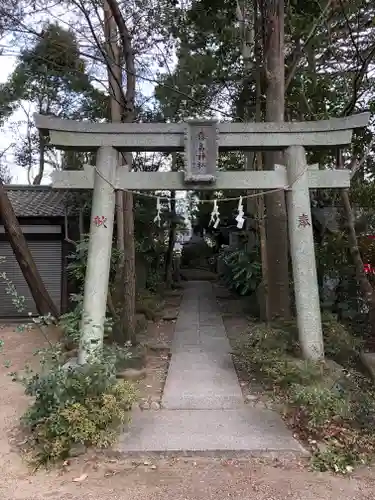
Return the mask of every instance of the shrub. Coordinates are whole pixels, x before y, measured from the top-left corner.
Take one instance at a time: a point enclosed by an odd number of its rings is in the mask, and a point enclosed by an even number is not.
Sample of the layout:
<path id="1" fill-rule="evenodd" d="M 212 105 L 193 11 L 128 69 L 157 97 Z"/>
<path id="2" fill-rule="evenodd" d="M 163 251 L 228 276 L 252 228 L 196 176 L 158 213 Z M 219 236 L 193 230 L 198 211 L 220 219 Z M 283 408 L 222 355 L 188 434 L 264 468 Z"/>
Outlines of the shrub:
<path id="1" fill-rule="evenodd" d="M 322 321 L 325 353 L 327 357 L 333 359 L 339 363 L 348 364 L 353 365 L 357 360 L 361 349 L 364 343 L 358 338 L 353 336 L 346 327 L 337 321 L 336 317 L 327 313 L 323 315 Z"/>
<path id="2" fill-rule="evenodd" d="M 264 384 L 273 389 L 276 387 L 287 388 L 292 384 L 297 384 L 310 383 L 320 377 L 322 368 L 319 363 L 315 363 L 307 361 L 298 361 L 291 356 L 293 350 L 294 342 L 291 335 L 289 339 L 284 330 L 271 328 L 264 325 L 255 326 L 249 339 L 235 348 L 233 353 L 237 360 L 240 367 L 247 372 L 255 374 Z"/>
<path id="3" fill-rule="evenodd" d="M 345 396 L 336 392 L 329 388 L 316 385 L 310 386 L 294 385 L 289 392 L 289 403 L 291 406 L 298 407 L 299 419 L 304 421 L 305 427 L 312 431 L 317 428 L 325 425 L 333 420 L 337 421 L 348 416 L 349 407 L 349 403 Z"/>
<path id="4" fill-rule="evenodd" d="M 34 448 L 37 464 L 52 462 L 68 457 L 72 447 L 77 444 L 88 446 L 107 447 L 115 441 L 117 427 L 127 420 L 128 413 L 136 396 L 134 388 L 129 382 L 116 380 L 116 368 L 118 364 L 118 347 L 116 352 L 107 348 L 102 354 L 86 364 L 66 368 L 61 363 L 62 348 L 58 346 L 53 349 L 47 349 L 39 353 L 42 357 L 42 369 L 40 373 L 29 372 L 19 379 L 24 385 L 26 394 L 35 398 L 33 402 L 22 418 L 22 423 L 31 434 L 31 443 Z"/>
<path id="5" fill-rule="evenodd" d="M 332 316 L 324 318 L 325 351 L 328 357 L 345 361 L 346 366 L 344 370 L 336 363 L 314 362 L 297 359 L 295 355 L 299 353 L 295 324 L 278 323 L 275 328 L 256 324 L 249 333 L 246 341 L 236 346 L 234 353 L 240 367 L 253 376 L 255 375 L 267 388 L 272 388 L 272 393 L 284 402 L 285 414 L 289 423 L 302 439 L 311 445 L 313 453 L 311 464 L 315 469 L 346 473 L 352 470 L 354 465 L 372 462 L 375 456 L 375 393 L 372 383 L 363 375 L 355 371 L 352 367 L 358 355 L 358 343 Z"/>
<path id="6" fill-rule="evenodd" d="M 207 242 L 203 239 L 199 239 L 192 242 L 188 241 L 183 246 L 181 254 L 181 263 L 182 267 L 201 268 L 205 268 L 205 269 L 210 267 L 209 260 L 213 255 L 213 248 L 207 244 Z"/>
<path id="7" fill-rule="evenodd" d="M 228 288 L 243 296 L 253 293 L 257 288 L 261 281 L 261 265 L 256 252 L 248 252 L 245 250 L 235 250 L 231 251 L 225 248 L 219 255 L 219 260 L 222 264 L 223 270 L 221 274 L 222 279 Z"/>
<path id="8" fill-rule="evenodd" d="M 363 342 L 358 338 L 353 336 L 349 330 L 341 323 L 337 319 L 335 315 L 325 312 L 322 316 L 322 324 L 324 344 L 325 354 L 328 358 L 332 359 L 340 363 L 353 365 L 358 358 Z M 292 321 L 280 321 L 275 323 L 276 327 L 284 331 L 287 336 L 289 346 L 293 349 L 295 354 L 299 354 L 298 331 L 296 320 Z"/>
<path id="9" fill-rule="evenodd" d="M 44 328 L 56 320 L 49 315 L 32 319 L 32 324 L 21 325 L 19 329 L 23 330 L 31 326 L 37 327 L 49 344 L 49 348 L 40 350 L 35 353 L 40 356 L 41 371 L 35 372 L 26 368 L 22 376 L 12 372 L 13 379 L 23 383 L 26 395 L 32 396 L 34 400 L 21 419 L 23 426 L 31 435 L 29 442 L 37 465 L 44 464 L 66 458 L 75 445 L 106 447 L 112 444 L 116 437 L 118 427 L 128 419 L 129 411 L 137 396 L 132 384 L 116 378 L 117 372 L 127 365 L 131 357 L 130 346 L 105 346 L 83 365 L 69 366 L 64 365 L 65 359 L 64 346 L 60 343 L 52 345 Z M 82 302 L 82 296 L 76 296 L 77 307 L 74 312 L 64 315 L 60 323 L 66 338 L 74 344 L 78 341 L 80 333 L 80 321 Z M 0 273 L 0 277 L 4 282 L 18 310 L 23 310 L 25 299 L 20 296 L 13 284 L 4 273 Z"/>

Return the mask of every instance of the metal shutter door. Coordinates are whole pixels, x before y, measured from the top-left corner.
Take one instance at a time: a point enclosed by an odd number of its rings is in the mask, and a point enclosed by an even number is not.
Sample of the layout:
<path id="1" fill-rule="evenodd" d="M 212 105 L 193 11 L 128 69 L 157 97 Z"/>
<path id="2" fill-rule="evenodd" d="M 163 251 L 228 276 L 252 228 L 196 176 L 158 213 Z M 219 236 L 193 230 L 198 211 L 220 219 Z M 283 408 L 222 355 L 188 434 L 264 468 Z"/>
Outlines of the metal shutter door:
<path id="1" fill-rule="evenodd" d="M 36 306 L 30 292 L 11 247 L 9 243 L 5 241 L 0 241 L 0 256 L 5 258 L 5 262 L 0 265 L 0 272 L 6 272 L 7 276 L 13 283 L 19 295 L 23 296 L 26 298 L 24 311 L 18 311 L 12 301 L 12 297 L 6 293 L 6 287 L 4 281 L 0 277 L 0 317 L 26 317 L 28 313 L 37 314 Z M 59 312 L 61 303 L 62 243 L 58 240 L 52 241 L 28 241 L 27 243 L 46 288 L 49 293 Z"/>

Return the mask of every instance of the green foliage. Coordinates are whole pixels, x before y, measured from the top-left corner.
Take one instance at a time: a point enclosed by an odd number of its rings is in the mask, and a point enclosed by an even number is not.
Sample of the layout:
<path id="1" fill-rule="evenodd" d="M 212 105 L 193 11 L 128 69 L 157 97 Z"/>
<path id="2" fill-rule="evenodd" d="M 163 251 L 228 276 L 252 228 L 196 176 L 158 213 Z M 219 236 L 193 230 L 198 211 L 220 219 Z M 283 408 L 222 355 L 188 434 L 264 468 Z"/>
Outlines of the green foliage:
<path id="1" fill-rule="evenodd" d="M 64 335 L 64 340 L 65 344 L 69 344 L 78 345 L 80 334 L 80 325 L 83 302 L 83 298 L 82 295 L 76 296 L 71 295 L 69 300 L 78 302 L 74 309 L 68 312 L 61 315 L 60 318 L 59 324 L 61 328 Z"/>
<path id="2" fill-rule="evenodd" d="M 220 260 L 223 265 L 224 270 L 221 277 L 228 288 L 236 292 L 241 295 L 248 295 L 254 292 L 261 282 L 261 265 L 256 253 L 240 249 L 231 251 L 227 249 L 221 251 L 218 259 Z"/>
<path id="3" fill-rule="evenodd" d="M 39 106 L 38 112 L 43 112 L 47 114 L 57 114 L 61 117 L 66 117 L 74 109 L 75 105 L 79 105 L 90 97 L 90 93 L 94 92 L 85 69 L 85 64 L 80 55 L 78 43 L 74 34 L 62 28 L 56 24 L 50 24 L 45 26 L 43 37 L 39 38 L 33 46 L 23 51 L 19 57 L 19 62 L 5 87 L 8 93 L 8 102 L 16 104 L 23 100 L 38 102 Z"/>
<path id="4" fill-rule="evenodd" d="M 80 334 L 80 327 L 83 309 L 83 294 L 71 294 L 70 301 L 77 303 L 73 310 L 70 311 L 61 315 L 59 319 L 59 325 L 61 328 L 64 335 L 64 340 L 66 344 L 70 344 L 77 345 L 79 340 Z M 107 336 L 111 335 L 113 324 L 113 318 L 106 316 L 104 324 L 104 335 Z"/>
<path id="5" fill-rule="evenodd" d="M 147 278 L 146 283 L 147 290 L 139 290 L 137 300 L 137 312 L 144 313 L 147 319 L 155 320 L 162 306 L 161 298 L 156 293 L 160 287 L 162 281 L 162 272 L 164 269 L 164 248 L 158 239 L 153 238 L 153 232 L 146 233 L 146 229 L 141 238 L 136 241 L 136 253 L 141 256 L 142 260 L 146 267 Z M 71 294 L 70 299 L 75 305 L 74 309 L 60 316 L 60 325 L 64 333 L 66 343 L 71 344 L 77 344 L 79 337 L 81 317 L 82 317 L 83 297 L 82 293 Z M 69 255 L 70 261 L 68 268 L 69 274 L 76 283 L 78 290 L 83 290 L 84 278 L 85 278 L 89 235 L 85 235 L 80 243 L 76 245 L 75 251 Z M 114 244 L 112 250 L 110 276 L 110 289 L 113 288 L 116 274 L 118 261 L 122 254 Z M 109 313 L 105 318 L 104 332 L 107 337 L 111 336 L 114 319 Z M 143 220 L 142 225 L 146 225 Z"/>
<path id="6" fill-rule="evenodd" d="M 26 367 L 23 374 L 12 373 L 13 379 L 22 383 L 25 388 L 25 394 L 35 398 L 20 421 L 30 434 L 30 443 L 34 461 L 39 465 L 57 461 L 68 457 L 75 445 L 109 447 L 116 439 L 118 427 L 128 420 L 129 411 L 136 398 L 136 393 L 133 385 L 126 381 L 119 381 L 116 377 L 118 372 L 128 366 L 132 356 L 128 346 L 106 346 L 98 352 L 94 352 L 86 364 L 67 366 L 64 346 L 60 343 L 52 345 L 45 333 L 43 327 L 51 324 L 51 316 L 33 318 L 32 325 L 38 328 L 49 344 L 48 348 L 39 350 L 35 354 L 40 357 L 40 370 L 34 371 Z M 80 296 L 76 310 L 64 316 L 60 325 L 71 342 L 79 341 Z M 26 298 L 20 296 L 5 272 L 1 276 L 16 306 L 22 308 Z M 22 324 L 21 330 L 31 326 Z"/>
<path id="7" fill-rule="evenodd" d="M 0 279 L 4 282 L 6 294 L 11 296 L 12 302 L 18 311 L 24 311 L 25 307 L 25 301 L 26 301 L 25 297 L 19 295 L 14 284 L 5 271 L 0 271 Z M 0 256 L 0 265 L 5 263 L 5 258 Z"/>
<path id="8" fill-rule="evenodd" d="M 22 422 L 31 435 L 36 463 L 43 464 L 66 458 L 74 445 L 81 444 L 86 446 L 107 447 L 115 441 L 117 427 L 127 420 L 129 411 L 136 396 L 135 390 L 129 382 L 116 380 L 116 372 L 119 361 L 119 352 L 107 349 L 85 364 L 68 368 L 64 366 L 61 346 L 57 345 L 54 348 L 38 352 L 42 360 L 42 371 L 37 373 L 30 371 L 18 379 L 25 387 L 25 394 L 34 397 L 34 401 L 22 418 Z M 127 356 L 129 352 L 122 352 L 122 358 Z"/>
<path id="9" fill-rule="evenodd" d="M 290 391 L 288 400 L 289 408 L 289 416 L 295 429 L 302 436 L 308 439 L 313 453 L 311 463 L 313 468 L 322 471 L 330 470 L 343 473 L 351 472 L 356 465 L 369 464 L 373 462 L 375 457 L 375 435 L 374 431 L 375 417 L 375 390 L 365 382 L 359 384 L 358 380 L 352 384 L 350 390 L 337 391 L 331 388 L 316 386 L 307 387 L 297 386 Z"/>
<path id="10" fill-rule="evenodd" d="M 22 51 L 18 58 L 17 65 L 7 81 L 0 86 L 0 106 L 4 110 L 4 116 L 9 117 L 14 112 L 20 109 L 24 111 L 25 115 L 17 125 L 24 125 L 28 133 L 20 135 L 14 147 L 14 152 L 16 163 L 30 170 L 36 164 L 39 168 L 39 174 L 43 175 L 45 161 L 49 161 L 52 165 L 56 165 L 57 161 L 44 138 L 35 127 L 32 119 L 24 105 L 25 101 L 32 105 L 37 113 L 73 119 L 92 118 L 102 118 L 108 114 L 108 101 L 104 94 L 93 87 L 84 61 L 81 56 L 78 41 L 73 31 L 63 29 L 58 24 L 53 23 L 44 25 L 43 36 L 37 38 L 36 42 Z"/>
<path id="11" fill-rule="evenodd" d="M 293 334 L 281 328 L 274 328 L 263 325 L 254 325 L 246 341 L 237 346 L 234 350 L 234 354 L 237 359 L 239 366 L 246 372 L 256 372 L 264 383 L 270 388 L 273 388 L 275 384 L 286 389 L 292 384 L 296 384 L 311 383 L 321 376 L 321 368 L 319 364 L 306 361 L 302 361 L 297 364 L 291 355 L 296 351 L 297 345 Z"/>
<path id="12" fill-rule="evenodd" d="M 3 155 L 4 154 L 0 153 L 0 181 L 4 184 L 10 184 L 12 179 L 10 172 L 9 167 L 3 160 Z M 0 112 L 0 117 L 1 115 L 1 110 Z"/>
<path id="13" fill-rule="evenodd" d="M 337 280 L 338 284 L 332 295 L 331 300 L 327 301 L 322 293 L 322 305 L 323 309 L 334 311 L 346 324 L 351 325 L 353 329 L 357 329 L 357 325 L 361 324 L 368 319 L 364 309 L 364 301 L 361 295 L 351 257 L 349 251 L 349 247 L 346 234 L 341 232 L 337 234 L 327 235 L 321 245 L 316 245 L 317 264 L 321 275 Z M 364 245 L 364 239 L 358 238 L 359 249 L 364 261 L 373 262 L 371 250 L 368 245 Z"/>
<path id="14" fill-rule="evenodd" d="M 299 419 L 302 413 L 306 420 L 306 428 L 314 433 L 316 429 L 333 420 L 339 420 L 346 417 L 348 413 L 348 401 L 343 397 L 339 395 L 330 388 L 313 385 L 311 386 L 296 385 L 290 389 L 289 404 L 298 407 Z"/>
<path id="15" fill-rule="evenodd" d="M 322 320 L 324 343 L 325 353 L 327 357 L 336 361 L 342 364 L 352 366 L 356 364 L 358 360 L 358 356 L 360 351 L 363 346 L 363 341 L 359 338 L 353 336 L 350 331 L 331 314 L 327 313 L 323 315 Z"/>
<path id="16" fill-rule="evenodd" d="M 324 345 L 325 353 L 328 358 L 332 359 L 341 364 L 353 366 L 357 363 L 360 350 L 363 348 L 363 342 L 360 338 L 353 336 L 346 326 L 339 322 L 336 316 L 326 311 L 322 315 L 322 324 Z M 287 346 L 292 346 L 291 354 L 299 356 L 300 352 L 298 341 L 298 330 L 296 320 L 291 321 L 279 321 L 274 323 L 283 333 Z M 277 331 L 274 327 L 271 329 Z"/>
<path id="17" fill-rule="evenodd" d="M 374 9 L 355 0 L 341 5 L 339 9 L 331 6 L 323 11 L 314 3 L 289 2 L 285 4 L 285 43 L 289 50 L 285 60 L 288 86 L 286 90 L 286 121 L 303 121 L 326 119 L 364 110 L 374 111 L 373 93 L 375 80 L 369 66 L 362 63 L 373 49 L 375 40 Z M 216 108 L 233 120 L 254 119 L 257 105 L 264 120 L 266 104 L 265 99 L 267 83 L 261 76 L 261 97 L 256 94 L 256 76 L 253 71 L 249 76 L 241 56 L 241 46 L 246 36 L 243 32 L 244 25 L 236 19 L 236 3 L 230 0 L 215 2 L 211 0 L 198 0 L 182 10 L 175 8 L 175 21 L 171 33 L 177 44 L 177 63 L 173 72 L 161 77 L 155 93 L 160 105 L 160 111 L 166 120 L 177 120 L 189 116 L 211 116 Z M 347 241 L 342 232 L 333 236 L 325 232 L 322 244 L 317 245 L 317 254 L 321 275 L 340 278 L 340 293 L 337 302 L 330 306 L 360 331 L 368 319 L 360 296 Z M 366 192 L 353 198 L 353 203 L 360 206 L 363 202 L 373 209 L 374 147 L 371 143 L 370 152 L 357 175 L 360 179 L 359 185 L 366 184 Z M 351 159 L 362 157 L 372 138 L 372 126 L 354 133 L 352 148 L 343 150 L 343 158 L 348 165 Z M 340 193 L 329 190 L 311 191 L 312 201 L 319 206 L 340 206 Z M 309 152 L 309 163 L 319 163 L 329 168 L 335 166 L 336 158 L 331 151 L 323 150 Z M 267 39 L 267 27 L 264 33 L 255 34 L 255 39 L 260 41 L 260 59 L 256 65 L 261 75 L 266 74 Z M 209 205 L 201 203 L 199 207 L 199 219 L 206 227 L 209 216 L 206 209 Z M 261 32 L 268 21 L 261 16 L 267 14 L 267 10 L 260 8 L 256 15 Z M 308 40 L 309 47 L 305 57 L 301 57 L 300 47 Z M 356 38 L 347 37 L 348 31 L 363 35 Z M 227 213 L 227 203 L 221 203 L 220 212 Z M 227 153 L 220 153 L 220 164 Z M 293 75 L 289 82 L 291 67 Z M 239 158 L 237 164 L 243 163 Z M 334 34 L 331 28 L 334 23 Z"/>
<path id="18" fill-rule="evenodd" d="M 273 327 L 262 325 L 253 325 L 246 341 L 236 346 L 234 354 L 240 368 L 252 377 L 257 377 L 270 392 L 270 395 L 283 403 L 286 418 L 288 422 L 303 440 L 309 444 L 313 452 L 311 463 L 313 468 L 344 473 L 351 471 L 353 466 L 364 463 L 371 463 L 375 457 L 375 393 L 371 381 L 351 367 L 356 359 L 360 345 L 333 317 L 325 317 L 324 322 L 325 348 L 328 355 L 345 362 L 345 370 L 336 373 L 329 363 L 305 361 L 295 357 L 300 352 L 294 325 L 280 324 Z"/>
<path id="19" fill-rule="evenodd" d="M 148 291 L 157 292 L 163 282 L 164 278 L 163 276 L 165 267 L 165 245 L 154 233 L 152 226 L 148 220 L 148 227 L 140 233 L 139 228 L 137 232 L 137 239 L 135 240 L 136 262 L 138 254 L 146 268 L 146 277 L 144 285 Z M 147 223 L 143 220 L 141 224 L 138 215 L 135 222 L 137 226 L 145 224 Z"/>
<path id="20" fill-rule="evenodd" d="M 68 312 L 61 315 L 59 323 L 62 329 L 67 344 L 77 344 L 80 336 L 80 326 L 83 309 L 83 293 L 69 295 L 71 303 L 75 303 L 75 307 Z M 85 278 L 87 258 L 89 239 L 89 235 L 84 235 L 82 241 L 76 245 L 75 251 L 69 255 L 70 262 L 67 267 L 69 275 L 75 282 L 78 290 L 83 291 L 84 280 Z M 110 283 L 113 283 L 116 272 L 117 262 L 121 254 L 119 250 L 114 246 L 112 250 L 110 276 Z M 107 315 L 105 320 L 104 331 L 105 335 L 111 335 L 113 323 L 113 318 Z"/>
<path id="21" fill-rule="evenodd" d="M 210 267 L 210 260 L 213 255 L 213 250 L 203 238 L 192 242 L 187 242 L 183 245 L 181 257 L 181 266 L 186 267 L 200 269 L 206 269 Z"/>
<path id="22" fill-rule="evenodd" d="M 85 234 L 82 239 L 76 246 L 74 251 L 69 256 L 70 262 L 67 268 L 69 274 L 75 281 L 79 287 L 83 287 L 85 276 L 89 242 L 89 235 Z M 113 282 L 116 273 L 117 267 L 117 263 L 121 255 L 121 253 L 115 245 L 113 245 L 112 250 L 111 260 L 110 277 L 110 282 Z"/>

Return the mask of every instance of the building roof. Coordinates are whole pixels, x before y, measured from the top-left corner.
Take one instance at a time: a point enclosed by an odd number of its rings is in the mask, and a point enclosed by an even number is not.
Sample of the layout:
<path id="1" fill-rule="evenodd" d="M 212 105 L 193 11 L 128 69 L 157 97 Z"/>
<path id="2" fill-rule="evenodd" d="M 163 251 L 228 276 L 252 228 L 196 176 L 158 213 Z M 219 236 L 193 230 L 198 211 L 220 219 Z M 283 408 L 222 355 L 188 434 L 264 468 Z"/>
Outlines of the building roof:
<path id="1" fill-rule="evenodd" d="M 4 186 L 11 202 L 14 210 L 17 217 L 61 217 L 65 215 L 66 211 L 66 205 L 68 194 L 68 190 L 54 189 L 49 186 L 34 186 L 14 185 L 10 184 Z"/>

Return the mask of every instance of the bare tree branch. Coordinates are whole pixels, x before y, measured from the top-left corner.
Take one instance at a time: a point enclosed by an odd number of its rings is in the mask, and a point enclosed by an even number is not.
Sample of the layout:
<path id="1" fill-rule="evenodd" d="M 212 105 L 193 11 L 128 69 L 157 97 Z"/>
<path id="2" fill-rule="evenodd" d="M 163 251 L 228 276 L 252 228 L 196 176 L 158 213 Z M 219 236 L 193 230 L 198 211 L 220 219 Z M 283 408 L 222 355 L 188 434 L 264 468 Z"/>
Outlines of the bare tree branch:
<path id="1" fill-rule="evenodd" d="M 116 0 L 108 0 L 108 5 L 109 5 L 118 28 L 122 44 L 123 54 L 125 61 L 125 71 L 127 76 L 126 80 L 125 113 L 131 118 L 127 120 L 131 122 L 134 118 L 135 86 L 135 77 L 136 79 L 134 56 L 130 34 L 117 2 Z"/>
<path id="2" fill-rule="evenodd" d="M 326 18 L 326 15 L 332 4 L 333 0 L 328 0 L 320 16 L 312 26 L 308 35 L 301 49 L 297 46 L 292 55 L 292 63 L 285 80 L 285 92 L 287 91 L 289 86 L 295 75 L 299 64 L 301 60 L 304 55 L 307 48 L 313 39 L 315 35 L 317 29 Z"/>

